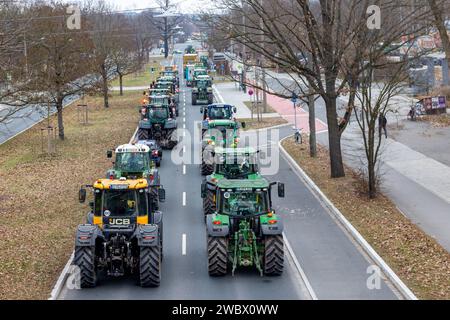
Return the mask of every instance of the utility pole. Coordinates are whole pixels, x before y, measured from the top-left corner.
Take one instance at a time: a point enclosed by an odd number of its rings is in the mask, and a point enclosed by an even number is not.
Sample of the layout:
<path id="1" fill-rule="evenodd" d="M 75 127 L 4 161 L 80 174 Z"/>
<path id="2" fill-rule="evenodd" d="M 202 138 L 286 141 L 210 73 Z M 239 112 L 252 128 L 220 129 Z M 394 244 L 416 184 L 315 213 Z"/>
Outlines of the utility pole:
<path id="1" fill-rule="evenodd" d="M 164 50 L 165 58 L 169 57 L 168 56 L 168 41 L 169 43 L 168 35 L 169 31 L 168 30 L 168 18 L 166 15 L 164 18 Z M 166 0 L 165 3 L 165 8 L 166 12 L 167 12 L 169 5 L 169 0 Z"/>
<path id="2" fill-rule="evenodd" d="M 245 84 L 246 78 L 246 48 L 244 44 L 242 44 L 242 54 L 243 64 L 243 68 L 241 76 L 241 84 L 242 90 L 246 93 L 246 88 Z M 244 37 L 246 34 L 246 27 L 245 10 L 243 2 L 241 0 L 242 10 L 244 11 L 242 17 L 242 21 L 244 32 Z"/>

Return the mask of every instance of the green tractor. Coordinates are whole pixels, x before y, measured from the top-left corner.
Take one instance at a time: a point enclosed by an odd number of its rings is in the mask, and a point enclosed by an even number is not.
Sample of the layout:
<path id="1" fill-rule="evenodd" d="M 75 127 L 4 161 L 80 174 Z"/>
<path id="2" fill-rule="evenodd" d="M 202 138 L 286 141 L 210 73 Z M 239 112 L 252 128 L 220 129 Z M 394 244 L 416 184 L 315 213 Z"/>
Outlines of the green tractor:
<path id="1" fill-rule="evenodd" d="M 166 104 L 156 105 L 148 104 L 150 105 L 143 106 L 140 111 L 141 115 L 141 119 L 139 122 L 137 136 L 139 140 L 155 140 L 162 148 L 169 149 L 173 149 L 177 143 L 173 133 L 177 130 L 176 111 L 175 107 L 173 108 Z"/>
<path id="2" fill-rule="evenodd" d="M 257 161 L 257 155 L 258 151 L 251 147 L 237 148 L 222 148 L 218 147 L 214 149 L 214 160 L 213 171 L 211 175 L 206 176 L 205 182 L 207 183 L 207 187 L 205 195 L 203 198 L 203 209 L 205 216 L 205 222 L 207 214 L 211 214 L 216 210 L 215 193 L 216 187 L 218 182 L 223 179 L 240 179 L 257 180 L 261 178 Z"/>
<path id="3" fill-rule="evenodd" d="M 203 132 L 202 143 L 202 150 L 201 171 L 202 175 L 208 175 L 213 172 L 214 156 L 214 151 L 215 147 L 220 147 L 225 148 L 229 147 L 236 148 L 239 142 L 239 123 L 233 120 L 222 119 L 224 120 L 211 120 L 208 124 L 208 129 Z"/>
<path id="4" fill-rule="evenodd" d="M 212 83 L 211 78 L 207 75 L 200 75 L 196 77 L 192 83 L 192 105 L 203 104 L 213 104 L 213 98 Z"/>
<path id="5" fill-rule="evenodd" d="M 159 209 L 159 192 L 161 188 L 161 184 L 159 172 L 156 168 L 156 164 L 151 160 L 153 156 L 151 153 L 159 150 L 151 150 L 147 145 L 133 144 L 119 145 L 115 150 L 115 156 L 114 167 L 108 170 L 106 174 L 106 179 L 118 179 L 122 178 L 133 179 L 146 179 L 149 187 L 149 192 L 152 196 L 151 199 L 153 208 Z M 114 153 L 110 150 L 106 152 L 108 158 L 112 158 Z M 159 158 L 162 154 L 158 154 Z"/>
<path id="6" fill-rule="evenodd" d="M 216 212 L 206 216 L 207 235 L 208 271 L 210 276 L 225 276 L 230 270 L 233 275 L 238 267 L 255 267 L 261 275 L 277 276 L 282 274 L 284 266 L 284 257 L 283 226 L 281 218 L 272 208 L 271 188 L 276 182 L 270 183 L 264 178 L 260 177 L 256 179 L 237 180 L 222 179 L 215 185 L 216 199 Z M 284 197 L 284 184 L 278 182 L 278 197 Z M 202 197 L 206 196 L 207 182 L 202 184 Z"/>
<path id="7" fill-rule="evenodd" d="M 233 120 L 233 116 L 237 111 L 236 107 L 231 105 L 225 104 L 210 104 L 207 106 L 200 108 L 200 112 L 203 116 L 202 122 L 201 127 L 202 125 L 202 134 L 208 129 L 209 123 L 212 120 Z M 243 121 L 241 124 L 243 128 L 245 128 L 245 124 Z"/>
<path id="8" fill-rule="evenodd" d="M 125 275 L 135 275 L 140 286 L 145 287 L 159 287 L 161 278 L 161 266 L 163 251 L 163 214 L 152 207 L 146 179 L 127 179 L 123 177 L 119 179 L 97 179 L 93 185 L 83 186 L 79 192 L 79 203 L 85 203 L 87 193 L 85 188 L 92 188 L 93 200 L 90 204 L 91 210 L 88 214 L 87 223 L 78 226 L 76 234 L 73 264 L 79 268 L 80 284 L 82 288 L 96 287 L 98 280 L 98 275 L 100 271 L 111 277 L 117 277 Z M 165 195 L 160 193 L 161 200 Z"/>

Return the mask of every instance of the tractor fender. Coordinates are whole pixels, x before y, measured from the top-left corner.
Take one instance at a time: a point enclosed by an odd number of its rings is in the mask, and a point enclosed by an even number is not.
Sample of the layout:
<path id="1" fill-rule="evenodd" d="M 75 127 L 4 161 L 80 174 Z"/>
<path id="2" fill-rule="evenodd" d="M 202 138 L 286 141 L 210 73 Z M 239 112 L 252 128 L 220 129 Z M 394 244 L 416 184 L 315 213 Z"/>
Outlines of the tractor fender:
<path id="1" fill-rule="evenodd" d="M 95 246 L 96 240 L 99 237 L 103 239 L 104 238 L 102 232 L 97 225 L 87 224 L 82 224 L 78 226 L 76 234 L 75 246 L 80 247 L 91 246 Z"/>
<path id="2" fill-rule="evenodd" d="M 151 129 L 152 127 L 152 126 L 151 122 L 147 120 L 148 121 L 140 120 L 139 123 L 139 129 Z"/>
<path id="3" fill-rule="evenodd" d="M 159 244 L 159 238 L 158 233 L 159 235 L 158 226 L 155 224 L 148 224 L 144 225 L 139 225 L 136 229 L 134 236 L 137 240 L 139 246 L 149 247 L 156 246 Z"/>
<path id="4" fill-rule="evenodd" d="M 170 119 L 166 120 L 164 127 L 166 129 L 173 129 L 177 128 L 177 121 L 174 119 L 172 119 L 168 120 Z"/>
<path id="5" fill-rule="evenodd" d="M 215 193 L 216 189 L 216 183 L 211 182 L 211 175 L 207 175 L 205 180 L 206 188 L 209 191 Z"/>
<path id="6" fill-rule="evenodd" d="M 229 225 L 217 225 L 217 226 L 212 223 L 212 215 L 210 214 L 206 216 L 206 218 L 207 232 L 208 236 L 217 237 L 221 237 L 228 236 L 229 232 Z"/>
<path id="7" fill-rule="evenodd" d="M 273 224 L 261 224 L 261 231 L 263 235 L 278 235 L 283 233 L 284 227 L 283 222 L 280 220 L 278 220 L 277 223 Z"/>

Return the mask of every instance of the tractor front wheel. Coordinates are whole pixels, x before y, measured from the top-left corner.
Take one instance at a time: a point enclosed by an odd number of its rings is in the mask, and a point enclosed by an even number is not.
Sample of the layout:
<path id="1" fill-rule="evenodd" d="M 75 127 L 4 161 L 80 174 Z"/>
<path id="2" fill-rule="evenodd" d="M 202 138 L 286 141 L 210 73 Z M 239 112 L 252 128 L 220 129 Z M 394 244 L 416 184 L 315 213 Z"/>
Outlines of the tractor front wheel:
<path id="1" fill-rule="evenodd" d="M 74 260 L 73 264 L 77 266 L 80 270 L 80 284 L 81 288 L 92 288 L 96 286 L 97 282 L 97 269 L 95 263 L 95 247 L 86 246 L 88 247 L 76 247 L 75 249 Z"/>
<path id="2" fill-rule="evenodd" d="M 282 235 L 275 235 L 271 236 L 265 236 L 264 264 L 264 274 L 270 276 L 278 276 L 282 274 L 284 265 L 284 244 Z"/>
<path id="3" fill-rule="evenodd" d="M 208 272 L 210 276 L 223 276 L 227 274 L 228 258 L 228 243 L 227 238 L 223 237 L 214 237 L 208 236 Z"/>
<path id="4" fill-rule="evenodd" d="M 160 285 L 161 271 L 161 251 L 159 243 L 158 245 L 149 247 L 140 247 L 140 256 L 139 267 L 140 285 L 143 287 L 157 287 Z"/>
<path id="5" fill-rule="evenodd" d="M 208 191 L 205 198 L 203 198 L 203 208 L 205 220 L 206 223 L 206 216 L 215 212 L 216 208 L 215 209 L 214 193 L 210 191 Z"/>

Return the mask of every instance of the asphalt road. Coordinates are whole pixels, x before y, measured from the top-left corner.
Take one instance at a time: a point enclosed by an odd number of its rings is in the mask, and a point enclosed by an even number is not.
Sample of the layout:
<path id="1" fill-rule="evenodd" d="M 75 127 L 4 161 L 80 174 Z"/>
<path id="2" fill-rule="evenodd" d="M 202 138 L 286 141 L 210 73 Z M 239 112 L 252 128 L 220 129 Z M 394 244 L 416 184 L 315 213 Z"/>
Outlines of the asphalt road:
<path id="1" fill-rule="evenodd" d="M 162 273 L 161 286 L 157 288 L 141 288 L 136 285 L 133 279 L 121 278 L 112 278 L 104 279 L 95 289 L 71 290 L 64 288 L 59 299 L 238 299 L 310 299 L 309 295 L 290 257 L 286 256 L 285 271 L 281 277 L 261 277 L 256 270 L 238 270 L 234 277 L 213 278 L 208 276 L 207 267 L 206 232 L 203 220 L 202 203 L 200 195 L 200 187 L 202 178 L 198 164 L 188 164 L 183 175 L 183 165 L 176 165 L 171 161 L 169 152 L 165 152 L 160 170 L 167 198 L 165 203 L 161 206 L 164 213 L 164 259 L 162 265 Z M 199 106 L 192 106 L 190 102 L 190 89 L 182 87 L 180 116 L 177 120 L 181 129 L 184 122 L 188 131 L 192 133 L 195 125 L 194 121 L 198 121 L 200 117 Z M 185 237 L 185 252 L 183 252 L 183 237 Z M 187 112 L 183 122 L 183 110 Z M 183 202 L 183 193 L 185 193 L 186 202 Z M 193 148 L 193 143 L 188 148 Z"/>
<path id="2" fill-rule="evenodd" d="M 176 165 L 171 161 L 169 152 L 165 152 L 160 172 L 166 192 L 166 202 L 161 206 L 164 213 L 164 260 L 162 266 L 161 287 L 144 289 L 137 286 L 133 279 L 121 278 L 105 278 L 95 289 L 71 290 L 64 288 L 58 298 L 63 299 L 230 299 L 234 300 L 247 299 L 309 299 L 310 296 L 303 281 L 293 263 L 293 258 L 286 253 L 285 271 L 281 277 L 260 277 L 256 271 L 239 269 L 233 278 L 231 275 L 221 278 L 210 278 L 207 272 L 206 237 L 200 194 L 200 186 L 202 178 L 198 164 Z M 332 216 L 328 210 L 298 176 L 283 157 L 279 156 L 279 167 L 275 174 L 267 178 L 272 181 L 280 181 L 286 183 L 286 198 L 281 200 L 274 197 L 275 210 L 284 217 L 285 232 L 294 253 L 319 299 L 395 299 L 399 297 L 383 277 L 379 288 L 369 289 L 367 285 L 368 274 L 367 269 L 372 263 L 358 246 Z M 184 124 L 191 134 L 194 130 L 194 121 L 200 120 L 199 106 L 192 106 L 190 102 L 190 89 L 182 86 L 181 109 L 178 128 L 182 128 Z M 280 139 L 292 133 L 292 129 L 288 126 L 279 130 Z M 185 149 L 194 151 L 194 144 L 199 141 L 194 141 Z M 278 139 L 267 143 L 277 146 Z M 175 63 L 180 63 L 180 57 L 176 57 Z M 179 45 L 176 49 L 183 49 L 185 45 Z"/>

